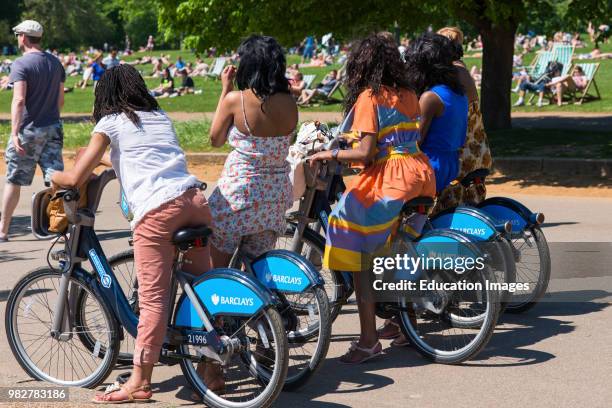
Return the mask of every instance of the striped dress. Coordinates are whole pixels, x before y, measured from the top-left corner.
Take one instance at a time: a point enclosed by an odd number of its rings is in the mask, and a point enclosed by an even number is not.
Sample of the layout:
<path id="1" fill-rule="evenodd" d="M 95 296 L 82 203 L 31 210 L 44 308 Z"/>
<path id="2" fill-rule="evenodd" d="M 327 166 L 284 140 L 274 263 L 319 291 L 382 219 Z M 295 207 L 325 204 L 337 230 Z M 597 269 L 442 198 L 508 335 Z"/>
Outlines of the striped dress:
<path id="1" fill-rule="evenodd" d="M 370 89 L 361 93 L 353 108 L 341 126 L 341 130 L 355 149 L 364 133 L 375 134 L 377 139 L 377 153 L 373 161 L 366 166 L 363 171 L 350 182 L 339 202 L 330 215 L 324 259 L 324 266 L 329 269 L 356 272 L 369 268 L 369 255 L 385 246 L 393 229 L 397 224 L 400 210 L 405 202 L 417 196 L 435 196 L 435 176 L 427 158 L 418 148 L 419 131 L 418 127 L 420 111 L 416 95 L 410 90 L 382 87 L 379 95 L 373 95 Z"/>

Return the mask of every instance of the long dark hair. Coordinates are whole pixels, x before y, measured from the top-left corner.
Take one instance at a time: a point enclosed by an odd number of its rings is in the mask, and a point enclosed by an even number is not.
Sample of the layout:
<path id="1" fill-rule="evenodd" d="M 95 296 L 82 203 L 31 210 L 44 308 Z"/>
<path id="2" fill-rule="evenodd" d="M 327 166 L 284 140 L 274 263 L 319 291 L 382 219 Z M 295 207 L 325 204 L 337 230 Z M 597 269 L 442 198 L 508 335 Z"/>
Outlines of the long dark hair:
<path id="1" fill-rule="evenodd" d="M 412 86 L 419 95 L 435 85 L 446 85 L 452 89 L 456 93 L 463 95 L 465 91 L 460 82 L 457 69 L 453 63 L 457 57 L 457 47 L 453 45 L 452 41 L 442 35 L 430 33 L 425 33 L 412 42 L 406 51 L 405 55 L 408 78 Z"/>
<path id="2" fill-rule="evenodd" d="M 262 111 L 263 105 L 269 97 L 277 93 L 290 93 L 289 88 L 289 83 L 286 77 L 286 60 L 283 49 L 273 37 L 257 35 L 251 35 L 242 42 L 238 49 L 238 55 L 240 60 L 236 75 L 236 81 L 237 85 L 240 90 L 251 89 L 256 96 L 262 100 Z"/>
<path id="3" fill-rule="evenodd" d="M 379 95 L 381 86 L 387 86 L 395 88 L 405 88 L 412 89 L 407 79 L 405 68 L 398 48 L 394 41 L 385 33 L 374 33 L 354 44 L 347 61 L 345 86 L 348 88 L 344 103 L 345 114 L 348 114 L 355 103 L 360 93 L 369 88 L 372 90 L 373 95 Z"/>
<path id="4" fill-rule="evenodd" d="M 99 80 L 95 89 L 95 98 L 93 114 L 93 118 L 96 123 L 103 117 L 107 115 L 124 113 L 136 126 L 140 126 L 140 121 L 135 111 L 149 111 L 159 110 L 159 106 L 157 101 L 149 92 L 143 79 L 137 70 L 132 66 L 127 64 L 123 64 L 106 70 Z"/>

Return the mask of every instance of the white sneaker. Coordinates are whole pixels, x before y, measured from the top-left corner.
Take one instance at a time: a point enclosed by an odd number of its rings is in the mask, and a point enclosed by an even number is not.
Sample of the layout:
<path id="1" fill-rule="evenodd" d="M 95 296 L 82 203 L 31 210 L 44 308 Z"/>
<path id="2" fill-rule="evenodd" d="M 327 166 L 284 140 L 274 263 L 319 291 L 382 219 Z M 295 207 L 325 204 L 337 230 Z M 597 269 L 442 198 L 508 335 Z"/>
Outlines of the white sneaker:
<path id="1" fill-rule="evenodd" d="M 537 107 L 542 107 L 543 106 L 543 102 L 542 101 L 538 101 L 537 103 Z"/>
<path id="2" fill-rule="evenodd" d="M 518 107 L 518 106 L 522 106 L 524 105 L 524 101 L 523 99 L 519 99 L 513 106 Z"/>

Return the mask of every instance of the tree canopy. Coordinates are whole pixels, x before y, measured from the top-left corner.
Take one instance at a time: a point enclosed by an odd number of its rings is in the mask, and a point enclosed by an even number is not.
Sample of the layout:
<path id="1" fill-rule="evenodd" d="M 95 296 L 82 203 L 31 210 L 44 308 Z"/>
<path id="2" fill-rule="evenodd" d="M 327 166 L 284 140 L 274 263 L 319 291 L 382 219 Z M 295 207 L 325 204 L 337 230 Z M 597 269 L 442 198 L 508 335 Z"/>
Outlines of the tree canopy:
<path id="1" fill-rule="evenodd" d="M 303 0 L 298 2 L 290 0 L 159 0 L 160 6 L 159 23 L 165 35 L 181 33 L 187 47 L 201 50 L 211 46 L 225 48 L 235 48 L 241 38 L 250 33 L 263 33 L 275 36 L 285 44 L 296 43 L 308 34 L 321 35 L 331 31 L 339 39 L 351 39 L 369 31 L 390 29 L 398 25 L 403 32 L 417 32 L 430 25 L 438 27 L 448 23 L 462 25 L 469 24 L 483 38 L 483 72 L 481 102 L 485 125 L 489 129 L 510 128 L 510 93 L 515 34 L 519 26 L 547 31 L 572 29 L 585 24 L 589 19 L 604 20 L 610 16 L 610 0 L 441 0 L 433 1 L 411 0 L 397 2 L 393 0 L 362 0 L 357 2 L 349 0 Z"/>

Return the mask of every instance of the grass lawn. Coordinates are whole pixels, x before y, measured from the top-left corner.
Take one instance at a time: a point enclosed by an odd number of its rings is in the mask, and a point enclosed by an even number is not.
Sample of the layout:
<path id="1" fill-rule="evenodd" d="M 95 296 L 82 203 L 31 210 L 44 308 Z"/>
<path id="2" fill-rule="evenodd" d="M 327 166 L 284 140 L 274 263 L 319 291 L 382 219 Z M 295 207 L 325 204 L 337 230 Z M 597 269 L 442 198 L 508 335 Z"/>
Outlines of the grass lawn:
<path id="1" fill-rule="evenodd" d="M 517 128 L 509 130 L 489 132 L 489 141 L 493 151 L 493 156 L 530 156 L 535 157 L 542 156 L 563 158 L 567 157 L 584 158 L 612 158 L 612 139 L 609 132 L 578 132 L 574 130 L 552 129 L 528 129 Z M 174 123 L 181 146 L 187 151 L 200 152 L 226 152 L 230 150 L 227 145 L 220 149 L 211 147 L 208 136 L 210 121 L 187 121 Z M 64 127 L 65 137 L 65 149 L 72 150 L 87 145 L 93 125 L 89 123 L 66 123 Z M 10 132 L 10 124 L 3 121 L 0 125 L 0 149 L 6 146 L 7 138 Z"/>
<path id="2" fill-rule="evenodd" d="M 230 147 L 226 145 L 221 148 L 213 148 L 210 144 L 209 135 L 210 121 L 185 121 L 174 123 L 175 128 L 182 148 L 187 151 L 208 152 L 219 152 L 230 151 Z M 76 148 L 86 146 L 89 142 L 91 132 L 93 128 L 93 124 L 86 122 L 82 123 L 64 123 L 64 148 L 68 150 L 76 150 Z M 10 123 L 6 122 L 0 122 L 0 150 L 5 148 L 10 131 Z"/>
<path id="3" fill-rule="evenodd" d="M 553 112 L 557 111 L 562 112 L 607 112 L 612 114 L 612 59 L 603 59 L 601 60 L 573 60 L 572 63 L 585 63 L 598 62 L 600 65 L 595 77 L 595 82 L 599 89 L 602 99 L 600 100 L 586 102 L 581 105 L 576 105 L 572 103 L 559 107 L 556 104 L 546 105 L 540 108 L 536 106 L 537 97 L 532 101 L 533 105 L 529 106 L 513 107 L 512 110 L 519 112 Z M 474 65 L 481 67 L 482 60 L 479 58 L 463 58 L 469 70 Z M 585 54 L 590 52 L 594 48 L 590 42 L 585 47 L 575 49 L 574 54 Z M 524 55 L 523 61 L 525 65 L 530 65 L 536 55 L 535 51 Z M 599 45 L 601 53 L 612 52 L 612 42 Z M 511 99 L 513 105 L 517 100 L 519 95 L 513 93 Z M 592 85 L 588 93 L 595 94 L 594 89 Z M 583 35 L 583 40 L 587 38 L 587 35 Z M 517 84 L 513 81 L 513 87 Z M 545 98 L 544 103 L 548 102 Z"/>
<path id="4" fill-rule="evenodd" d="M 161 99 L 159 101 L 162 108 L 167 111 L 184 112 L 210 112 L 215 110 L 221 90 L 221 84 L 220 80 L 198 77 L 193 77 L 196 89 L 202 89 L 203 93 L 199 95 L 187 95 L 182 97 Z M 93 101 L 93 89 L 91 86 L 85 89 L 75 89 L 65 95 L 65 105 L 63 111 L 73 113 L 88 113 L 92 111 Z M 307 74 L 316 74 L 315 84 L 320 81 L 331 69 L 340 67 L 337 65 L 328 67 L 303 68 L 302 73 Z M 152 64 L 136 66 L 144 75 L 148 88 L 156 88 L 160 82 L 159 78 L 145 78 L 152 71 Z M 0 95 L 0 112 L 10 113 L 12 91 L 2 91 Z M 175 61 L 179 54 L 187 61 L 195 61 L 195 55 L 191 53 L 173 50 L 162 52 L 171 55 L 171 60 Z M 320 111 L 333 111 L 341 109 L 339 104 L 324 104 L 308 109 Z M 74 77 L 67 77 L 66 87 L 72 87 L 81 79 L 81 75 Z M 288 56 L 289 63 L 299 62 L 299 56 Z M 137 53 L 125 59 L 130 61 L 146 53 Z M 180 86 L 180 78 L 176 78 L 175 86 Z M 208 59 L 207 63 L 211 63 L 213 59 Z"/>
<path id="5" fill-rule="evenodd" d="M 204 90 L 202 94 L 160 100 L 161 107 L 168 111 L 199 112 L 210 112 L 215 110 L 221 87 L 220 81 L 206 78 L 196 77 L 194 80 L 196 88 Z M 601 64 L 596 77 L 596 82 L 602 95 L 602 100 L 589 102 L 579 105 L 570 104 L 560 108 L 555 105 L 545 106 L 539 109 L 535 105 L 526 107 L 512 108 L 516 111 L 566 111 L 589 112 L 612 112 L 612 59 L 596 61 Z M 92 111 L 93 97 L 93 89 L 90 87 L 84 90 L 76 89 L 66 95 L 64 111 L 74 113 L 88 113 Z M 159 56 L 161 53 L 170 55 L 170 60 L 175 61 L 178 56 L 182 56 L 185 61 L 195 61 L 195 54 L 188 51 L 174 50 L 167 51 L 165 50 L 152 53 L 136 53 L 124 59 L 130 61 L 147 54 Z M 316 74 L 315 84 L 321 80 L 332 68 L 340 68 L 336 66 L 313 68 L 302 68 L 304 74 Z M 339 103 L 315 104 L 314 106 L 302 109 L 309 111 L 338 111 L 342 109 Z M 0 112 L 10 113 L 11 91 L 0 92 Z M 464 58 L 468 68 L 474 65 L 481 66 L 481 58 Z M 146 78 L 147 85 L 151 88 L 158 86 L 160 81 L 158 78 Z M 146 75 L 152 71 L 152 64 L 136 66 Z M 69 77 L 66 84 L 69 88 L 73 86 L 81 76 L 77 77 Z M 300 57 L 295 55 L 289 55 L 288 64 L 300 62 Z M 525 64 L 529 64 L 537 54 L 533 52 L 524 57 Z M 612 43 L 601 46 L 601 52 L 612 52 Z M 576 53 L 586 53 L 592 50 L 592 45 L 576 50 Z M 512 103 L 516 102 L 517 94 L 512 94 Z M 592 62 L 589 60 L 580 60 L 580 62 Z M 211 63 L 213 59 L 209 58 L 206 62 Z M 340 94 L 336 94 L 337 99 Z"/>

